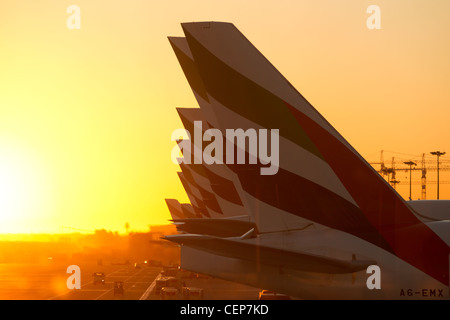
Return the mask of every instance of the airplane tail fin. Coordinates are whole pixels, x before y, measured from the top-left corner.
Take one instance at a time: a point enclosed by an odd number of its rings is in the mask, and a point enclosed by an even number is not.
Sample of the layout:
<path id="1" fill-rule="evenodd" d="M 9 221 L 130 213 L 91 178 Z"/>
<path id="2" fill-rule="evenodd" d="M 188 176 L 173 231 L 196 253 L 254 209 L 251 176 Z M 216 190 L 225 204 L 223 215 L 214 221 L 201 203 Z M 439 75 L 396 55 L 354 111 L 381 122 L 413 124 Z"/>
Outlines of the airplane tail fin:
<path id="1" fill-rule="evenodd" d="M 188 203 L 182 203 L 181 206 L 183 213 L 185 217 L 186 218 L 191 219 L 195 218 L 199 218 L 199 217 L 195 212 L 192 205 Z"/>
<path id="2" fill-rule="evenodd" d="M 217 22 L 182 23 L 182 25 L 192 58 L 204 89 L 201 94 L 206 98 L 214 112 L 218 127 L 223 133 L 228 129 L 277 129 L 279 133 L 279 169 L 275 175 L 261 175 L 262 164 L 227 164 L 237 175 L 248 201 L 257 204 L 252 207 L 255 213 L 265 209 L 264 219 L 278 221 L 277 211 L 280 217 L 292 216 L 346 232 L 365 240 L 393 254 L 447 284 L 449 275 L 449 246 L 426 225 L 419 220 L 400 196 L 351 146 L 325 119 L 232 24 Z M 291 222 L 286 217 L 285 230 L 289 230 Z M 416 252 L 423 252 L 421 258 Z"/>
<path id="3" fill-rule="evenodd" d="M 183 219 L 186 217 L 185 216 L 182 210 L 181 205 L 178 200 L 174 199 L 165 199 L 166 204 L 169 210 L 171 216 L 173 220 L 178 219 Z"/>

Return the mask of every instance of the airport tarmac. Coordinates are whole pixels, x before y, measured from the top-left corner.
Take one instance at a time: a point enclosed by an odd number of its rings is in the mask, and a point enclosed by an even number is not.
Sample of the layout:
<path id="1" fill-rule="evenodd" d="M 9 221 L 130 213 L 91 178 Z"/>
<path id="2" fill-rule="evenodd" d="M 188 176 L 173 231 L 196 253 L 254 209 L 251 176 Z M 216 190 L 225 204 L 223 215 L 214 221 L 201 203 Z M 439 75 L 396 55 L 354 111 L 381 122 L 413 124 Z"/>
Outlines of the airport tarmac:
<path id="1" fill-rule="evenodd" d="M 178 275 L 180 283 L 183 287 L 199 288 L 203 290 L 203 300 L 257 300 L 260 289 L 233 282 L 228 281 L 203 275 L 199 275 L 199 277 L 187 278 L 183 278 Z M 153 289 L 146 299 L 151 300 L 161 300 L 161 295 L 155 292 L 154 288 L 150 288 Z M 178 300 L 184 300 L 179 292 L 174 299 Z M 162 277 L 159 274 L 157 278 Z"/>
<path id="2" fill-rule="evenodd" d="M 63 263 L 47 262 L 45 263 L 16 263 L 0 264 L 0 300 L 139 300 L 149 286 L 160 272 L 162 268 L 154 267 L 148 267 L 135 269 L 133 265 L 114 265 L 110 263 L 100 266 L 95 263 L 82 263 L 76 264 L 80 267 L 81 273 L 81 289 L 68 290 L 66 282 L 70 274 L 66 273 L 67 267 L 74 263 Z M 93 279 L 92 274 L 95 272 L 104 272 L 106 276 L 105 279 L 105 284 L 93 284 Z M 114 295 L 113 285 L 115 281 L 124 281 L 124 295 Z"/>
<path id="3" fill-rule="evenodd" d="M 68 292 L 49 298 L 52 300 L 132 300 L 139 300 L 149 286 L 154 280 L 161 270 L 160 268 L 150 267 L 145 267 L 137 269 L 130 265 L 126 266 L 111 266 L 111 268 L 105 268 L 109 271 L 105 271 L 105 284 L 93 284 L 92 277 L 84 283 L 82 281 L 81 289 L 77 290 L 69 290 Z M 116 294 L 114 288 L 114 282 L 117 281 L 123 282 L 123 294 Z M 88 270 L 88 277 L 98 270 L 100 269 L 98 267 L 94 270 Z"/>
<path id="4" fill-rule="evenodd" d="M 145 266 L 137 269 L 132 265 L 104 263 L 104 265 L 99 265 L 95 262 L 85 262 L 77 264 L 81 271 L 81 289 L 68 289 L 66 283 L 71 274 L 66 273 L 67 267 L 75 263 L 47 261 L 39 263 L 16 263 L 0 264 L 0 300 L 141 300 L 160 300 L 161 296 L 154 292 L 155 279 L 160 276 L 162 268 Z M 186 277 L 180 278 L 180 283 L 187 287 L 203 288 L 203 300 L 256 300 L 260 289 L 255 288 L 219 279 L 201 275 L 197 277 L 191 278 Z M 105 284 L 93 284 L 93 272 L 103 272 L 105 276 Z M 124 295 L 114 295 L 114 285 L 115 281 L 123 281 Z M 179 293 L 175 299 L 182 299 Z"/>

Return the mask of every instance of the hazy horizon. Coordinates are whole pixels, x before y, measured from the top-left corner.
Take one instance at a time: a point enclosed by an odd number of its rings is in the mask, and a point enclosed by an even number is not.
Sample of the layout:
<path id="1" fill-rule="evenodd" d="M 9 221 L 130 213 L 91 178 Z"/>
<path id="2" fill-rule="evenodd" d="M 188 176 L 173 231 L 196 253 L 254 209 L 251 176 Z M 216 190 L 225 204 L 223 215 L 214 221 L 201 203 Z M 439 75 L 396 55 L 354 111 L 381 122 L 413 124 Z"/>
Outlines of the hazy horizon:
<path id="1" fill-rule="evenodd" d="M 164 198 L 172 198 L 189 202 L 177 175 L 178 166 L 171 162 L 171 151 L 176 142 L 170 140 L 172 131 L 183 127 L 175 107 L 198 107 L 166 36 L 183 36 L 180 23 L 192 21 L 224 21 L 233 23 L 290 82 L 343 136 L 368 162 L 380 160 L 380 150 L 386 150 L 384 160 L 389 165 L 392 157 L 420 161 L 420 155 L 426 152 L 428 160 L 436 160 L 428 152 L 448 149 L 450 132 L 447 120 L 450 116 L 450 62 L 450 40 L 449 0 L 346 1 L 345 5 L 333 0 L 311 1 L 240 1 L 214 2 L 202 0 L 194 3 L 179 0 L 168 2 L 119 1 L 111 2 L 79 0 L 75 3 L 81 9 L 81 30 L 69 30 L 66 25 L 68 2 L 52 0 L 36 1 L 2 1 L 0 17 L 0 169 L 0 233 L 56 233 L 61 226 L 90 230 L 103 228 L 122 232 L 127 221 L 132 229 L 145 230 L 149 224 L 166 224 L 170 217 Z M 373 3 L 381 9 L 381 30 L 371 30 L 366 27 L 367 9 Z M 427 199 L 436 199 L 436 172 L 428 171 Z M 407 173 L 400 172 L 397 190 L 406 200 L 409 190 Z M 450 199 L 448 171 L 442 171 L 440 199 Z M 414 184 L 412 199 L 420 198 L 420 185 Z M 413 172 L 413 180 L 420 180 L 419 172 Z M 450 157 L 446 155 L 440 159 L 447 164 Z"/>

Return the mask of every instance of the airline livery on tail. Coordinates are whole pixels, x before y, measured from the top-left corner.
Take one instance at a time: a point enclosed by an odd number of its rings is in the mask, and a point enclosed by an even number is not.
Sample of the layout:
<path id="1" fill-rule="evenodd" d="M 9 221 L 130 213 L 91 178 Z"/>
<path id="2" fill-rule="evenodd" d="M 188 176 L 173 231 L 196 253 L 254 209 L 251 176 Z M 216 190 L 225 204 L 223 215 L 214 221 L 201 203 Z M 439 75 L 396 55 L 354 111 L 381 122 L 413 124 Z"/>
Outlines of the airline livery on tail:
<path id="1" fill-rule="evenodd" d="M 240 32 L 233 24 L 217 22 L 182 23 L 185 37 L 169 37 L 170 42 L 200 108 L 178 110 L 184 126 L 191 135 L 189 141 L 178 141 L 183 153 L 180 177 L 191 201 L 190 212 L 175 200 L 166 200 L 174 222 L 181 234 L 164 237 L 181 245 L 181 268 L 306 299 L 449 299 L 450 221 L 437 219 L 426 221 L 388 184 Z"/>

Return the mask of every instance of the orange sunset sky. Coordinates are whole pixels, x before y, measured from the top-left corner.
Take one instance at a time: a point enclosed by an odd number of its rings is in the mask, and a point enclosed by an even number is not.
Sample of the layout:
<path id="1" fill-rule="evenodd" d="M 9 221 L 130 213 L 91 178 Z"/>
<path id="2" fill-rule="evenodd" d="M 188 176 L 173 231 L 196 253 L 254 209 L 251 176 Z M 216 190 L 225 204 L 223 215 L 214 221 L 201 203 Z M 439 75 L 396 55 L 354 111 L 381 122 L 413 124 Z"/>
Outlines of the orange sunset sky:
<path id="1" fill-rule="evenodd" d="M 369 161 L 379 161 L 380 150 L 396 151 L 402 155 L 385 152 L 386 162 L 395 156 L 420 160 L 420 156 L 435 150 L 450 151 L 450 1 L 446 0 L 282 0 L 172 1 L 30 0 L 0 0 L 0 233 L 57 233 L 65 226 L 87 230 L 103 228 L 123 232 L 126 221 L 133 230 L 147 230 L 149 224 L 165 224 L 170 217 L 163 198 L 187 199 L 176 173 L 180 168 L 171 162 L 171 133 L 182 126 L 175 108 L 198 106 L 166 37 L 183 35 L 180 23 L 194 21 L 231 21 L 357 150 Z M 381 8 L 381 30 L 368 30 L 366 8 L 373 3 Z M 75 4 L 81 8 L 81 30 L 69 30 L 66 25 L 68 6 Z M 441 199 L 450 199 L 450 184 L 441 184 Z M 427 199 L 436 199 L 436 184 L 428 185 Z M 397 189 L 406 199 L 408 187 L 402 184 Z M 413 198 L 420 198 L 419 185 L 413 185 Z M 442 171 L 441 180 L 450 180 L 448 173 Z M 434 171 L 430 171 L 428 180 L 436 180 Z M 406 174 L 401 173 L 398 178 L 404 182 Z"/>

